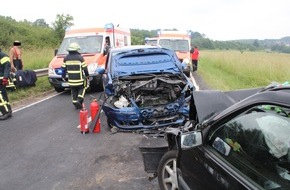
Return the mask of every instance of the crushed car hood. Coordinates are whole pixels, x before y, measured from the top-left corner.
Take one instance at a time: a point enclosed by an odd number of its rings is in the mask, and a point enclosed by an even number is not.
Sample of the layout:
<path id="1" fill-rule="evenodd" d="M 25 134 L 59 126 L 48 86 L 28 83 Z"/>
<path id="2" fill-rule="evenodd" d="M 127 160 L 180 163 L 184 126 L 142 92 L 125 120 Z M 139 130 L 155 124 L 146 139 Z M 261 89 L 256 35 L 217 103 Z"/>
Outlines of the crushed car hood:
<path id="1" fill-rule="evenodd" d="M 123 76 L 133 75 L 137 74 L 156 73 L 180 73 L 182 66 L 178 59 L 171 53 L 169 51 L 157 49 L 152 50 L 145 50 L 140 55 L 140 51 L 137 56 L 136 54 L 138 50 L 130 51 L 132 52 L 120 53 L 113 58 L 115 59 L 114 64 L 112 67 L 112 78 Z"/>
<path id="2" fill-rule="evenodd" d="M 199 122 L 200 123 L 205 120 L 219 113 L 234 104 L 256 93 L 262 89 L 260 88 L 254 88 L 252 89 L 246 89 L 231 91 L 227 91 L 209 90 L 193 91 L 193 96 L 195 107 L 196 109 Z"/>

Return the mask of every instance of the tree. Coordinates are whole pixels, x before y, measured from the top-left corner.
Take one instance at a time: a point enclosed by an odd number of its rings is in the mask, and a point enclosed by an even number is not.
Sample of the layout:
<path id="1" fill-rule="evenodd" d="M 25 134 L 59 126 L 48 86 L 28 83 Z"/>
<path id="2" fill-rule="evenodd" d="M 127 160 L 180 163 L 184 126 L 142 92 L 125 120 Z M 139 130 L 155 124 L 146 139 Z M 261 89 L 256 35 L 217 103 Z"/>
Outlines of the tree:
<path id="1" fill-rule="evenodd" d="M 257 48 L 259 47 L 259 43 L 258 40 L 256 40 L 253 42 L 253 46 Z"/>
<path id="2" fill-rule="evenodd" d="M 48 28 L 49 26 L 45 21 L 44 19 L 37 19 L 37 20 L 33 22 L 33 26 L 43 27 L 44 28 Z"/>
<path id="3" fill-rule="evenodd" d="M 62 15 L 58 14 L 57 13 L 56 19 L 54 23 L 53 24 L 52 22 L 53 28 L 55 31 L 60 41 L 62 40 L 65 34 L 65 30 L 71 26 L 75 25 L 73 23 L 73 17 L 71 15 L 67 14 L 68 15 L 60 14 Z"/>

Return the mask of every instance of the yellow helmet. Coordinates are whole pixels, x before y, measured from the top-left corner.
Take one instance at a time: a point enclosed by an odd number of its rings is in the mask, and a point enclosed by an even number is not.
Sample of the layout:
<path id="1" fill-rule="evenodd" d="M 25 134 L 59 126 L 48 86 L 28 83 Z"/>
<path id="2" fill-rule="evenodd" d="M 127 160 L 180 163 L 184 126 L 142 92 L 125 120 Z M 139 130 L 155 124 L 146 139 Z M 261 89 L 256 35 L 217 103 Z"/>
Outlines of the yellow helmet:
<path id="1" fill-rule="evenodd" d="M 70 51 L 79 51 L 80 49 L 80 48 L 79 44 L 74 42 L 75 43 L 71 43 L 68 48 L 67 50 Z"/>

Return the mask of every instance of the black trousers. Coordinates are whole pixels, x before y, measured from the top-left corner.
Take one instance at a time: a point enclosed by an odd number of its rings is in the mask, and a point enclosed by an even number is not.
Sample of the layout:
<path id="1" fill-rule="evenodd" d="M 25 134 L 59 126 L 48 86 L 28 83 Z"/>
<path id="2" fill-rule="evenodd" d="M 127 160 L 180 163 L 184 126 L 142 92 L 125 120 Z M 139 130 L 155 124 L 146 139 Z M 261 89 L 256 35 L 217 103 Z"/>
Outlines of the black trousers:
<path id="1" fill-rule="evenodd" d="M 198 65 L 198 60 L 192 60 L 193 71 L 197 71 Z"/>
<path id="2" fill-rule="evenodd" d="M 84 85 L 76 86 L 70 86 L 71 91 L 72 103 L 75 105 L 79 103 L 82 104 L 84 99 L 86 88 L 86 83 L 82 84 Z"/>
<path id="3" fill-rule="evenodd" d="M 6 87 L 2 85 L 2 80 L 0 80 L 0 112 L 4 115 L 12 111 L 11 108 L 8 98 L 6 90 Z"/>
<path id="4" fill-rule="evenodd" d="M 14 59 L 13 61 L 14 67 L 18 70 L 22 70 L 23 68 L 22 60 L 20 59 Z"/>

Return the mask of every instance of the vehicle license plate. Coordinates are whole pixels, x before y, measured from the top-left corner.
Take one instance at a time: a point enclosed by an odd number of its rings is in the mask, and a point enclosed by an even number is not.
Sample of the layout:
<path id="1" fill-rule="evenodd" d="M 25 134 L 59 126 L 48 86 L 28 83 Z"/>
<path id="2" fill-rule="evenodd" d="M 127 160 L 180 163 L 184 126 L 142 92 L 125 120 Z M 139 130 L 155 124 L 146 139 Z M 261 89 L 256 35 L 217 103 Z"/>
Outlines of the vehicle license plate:
<path id="1" fill-rule="evenodd" d="M 62 85 L 62 87 L 69 87 L 69 84 L 67 82 L 63 82 Z"/>

